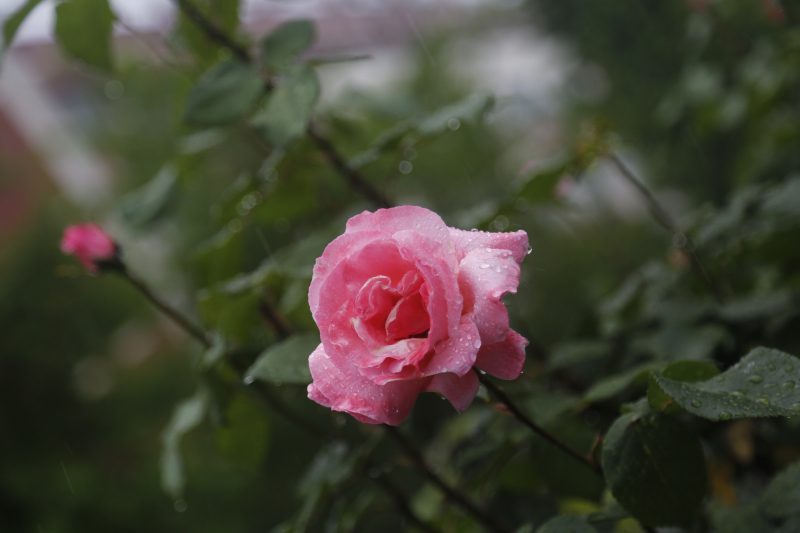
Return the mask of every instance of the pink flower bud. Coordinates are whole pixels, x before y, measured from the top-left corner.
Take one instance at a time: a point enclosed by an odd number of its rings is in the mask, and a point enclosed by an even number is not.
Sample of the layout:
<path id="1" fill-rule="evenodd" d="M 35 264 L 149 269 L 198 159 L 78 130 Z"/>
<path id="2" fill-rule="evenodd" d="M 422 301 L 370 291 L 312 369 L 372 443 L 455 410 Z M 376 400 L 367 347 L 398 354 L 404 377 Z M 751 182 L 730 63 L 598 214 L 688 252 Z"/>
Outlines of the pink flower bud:
<path id="1" fill-rule="evenodd" d="M 90 223 L 86 224 L 69 226 L 65 230 L 60 245 L 61 252 L 71 255 L 75 255 L 82 265 L 92 274 L 97 274 L 100 269 L 98 262 L 105 262 L 114 260 L 117 256 L 118 246 L 110 236 L 97 224 Z"/>

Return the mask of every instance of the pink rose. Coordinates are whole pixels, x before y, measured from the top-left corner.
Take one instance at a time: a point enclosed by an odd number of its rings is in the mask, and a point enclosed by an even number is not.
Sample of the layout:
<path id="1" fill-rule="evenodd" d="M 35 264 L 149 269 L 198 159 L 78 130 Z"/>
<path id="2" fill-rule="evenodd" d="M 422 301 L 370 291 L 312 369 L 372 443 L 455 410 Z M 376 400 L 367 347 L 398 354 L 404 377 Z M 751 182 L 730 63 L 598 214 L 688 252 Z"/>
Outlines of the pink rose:
<path id="1" fill-rule="evenodd" d="M 437 214 L 420 207 L 404 206 L 359 214 L 348 221 L 345 233 L 330 243 L 316 263 L 309 293 L 309 304 L 323 341 L 308 359 L 314 383 L 308 386 L 308 398 L 334 410 L 347 412 L 362 422 L 396 425 L 406 418 L 421 391 L 439 391 L 461 412 L 470 405 L 480 384 L 472 366 L 502 379 L 514 379 L 521 373 L 527 341 L 509 327 L 508 313 L 501 299 L 504 294 L 517 291 L 521 264 L 529 246 L 526 232 L 502 233 L 471 232 L 448 228 Z"/>
<path id="2" fill-rule="evenodd" d="M 65 229 L 60 245 L 60 250 L 66 254 L 75 255 L 83 266 L 92 274 L 97 274 L 99 270 L 98 262 L 110 261 L 116 258 L 118 249 L 117 245 L 111 237 L 97 224 L 90 223 L 79 225 L 70 226 Z"/>

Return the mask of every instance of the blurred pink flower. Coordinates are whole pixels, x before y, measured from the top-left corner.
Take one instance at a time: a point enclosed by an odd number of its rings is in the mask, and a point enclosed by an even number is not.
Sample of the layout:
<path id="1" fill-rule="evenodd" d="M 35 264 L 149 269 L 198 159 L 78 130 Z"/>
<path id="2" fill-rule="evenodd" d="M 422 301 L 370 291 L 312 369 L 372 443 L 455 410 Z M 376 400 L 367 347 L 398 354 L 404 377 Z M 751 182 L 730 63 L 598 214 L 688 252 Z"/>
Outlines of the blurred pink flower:
<path id="1" fill-rule="evenodd" d="M 118 248 L 113 239 L 97 224 L 90 223 L 70 226 L 65 229 L 60 245 L 61 251 L 67 254 L 76 256 L 80 262 L 90 273 L 95 274 L 99 272 L 98 261 L 110 261 L 116 257 Z"/>
<path id="2" fill-rule="evenodd" d="M 511 329 L 502 296 L 517 289 L 521 263 L 529 248 L 526 232 L 491 233 L 448 228 L 438 215 L 421 207 L 405 206 L 359 214 L 348 221 L 345 234 L 331 242 L 316 263 L 308 300 L 323 341 L 308 359 L 314 383 L 308 386 L 309 398 L 333 410 L 346 412 L 363 422 L 396 425 L 407 417 L 420 391 L 436 391 L 446 397 L 459 412 L 469 407 L 480 385 L 472 366 L 502 379 L 515 379 L 522 371 L 527 341 Z"/>

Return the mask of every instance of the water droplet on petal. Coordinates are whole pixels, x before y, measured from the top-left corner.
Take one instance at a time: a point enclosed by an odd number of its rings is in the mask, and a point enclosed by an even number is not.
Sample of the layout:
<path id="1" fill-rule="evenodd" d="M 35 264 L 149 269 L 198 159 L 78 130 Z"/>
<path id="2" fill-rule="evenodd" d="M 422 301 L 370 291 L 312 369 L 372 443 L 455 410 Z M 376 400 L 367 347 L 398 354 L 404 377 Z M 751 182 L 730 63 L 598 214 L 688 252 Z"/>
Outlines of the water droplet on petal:
<path id="1" fill-rule="evenodd" d="M 481 342 L 480 340 L 476 340 L 473 344 L 473 345 L 476 349 L 481 347 Z"/>
<path id="2" fill-rule="evenodd" d="M 483 263 L 479 265 L 479 268 L 484 269 L 486 269 L 490 267 L 491 265 L 487 263 Z"/>

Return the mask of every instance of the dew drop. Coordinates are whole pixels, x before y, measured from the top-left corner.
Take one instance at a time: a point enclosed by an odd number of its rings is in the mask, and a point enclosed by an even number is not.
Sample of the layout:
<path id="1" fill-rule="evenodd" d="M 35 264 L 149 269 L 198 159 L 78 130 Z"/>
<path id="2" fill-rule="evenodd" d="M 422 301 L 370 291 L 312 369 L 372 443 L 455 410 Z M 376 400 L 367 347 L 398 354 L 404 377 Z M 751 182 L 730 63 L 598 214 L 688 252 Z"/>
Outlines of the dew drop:
<path id="1" fill-rule="evenodd" d="M 526 250 L 526 255 L 531 253 L 532 251 L 532 247 L 528 246 Z"/>
<path id="2" fill-rule="evenodd" d="M 790 372 L 794 370 L 794 366 L 792 365 L 788 365 L 785 367 L 785 371 L 788 372 Z"/>
<path id="3" fill-rule="evenodd" d="M 783 388 L 787 390 L 792 389 L 795 387 L 795 382 L 790 380 L 785 383 L 784 382 Z"/>
<path id="4" fill-rule="evenodd" d="M 764 398 L 761 398 L 757 399 L 757 402 L 764 405 L 769 405 L 770 403 L 768 399 Z"/>
<path id="5" fill-rule="evenodd" d="M 796 403 L 798 404 L 794 404 L 792 408 L 793 411 L 800 412 L 800 403 Z"/>
<path id="6" fill-rule="evenodd" d="M 691 404 L 692 406 L 698 408 L 702 406 L 702 402 L 699 400 L 695 400 L 691 402 Z"/>
<path id="7" fill-rule="evenodd" d="M 722 412 L 719 414 L 719 418 L 722 420 L 730 420 L 732 417 L 731 413 L 727 412 Z"/>
<path id="8" fill-rule="evenodd" d="M 769 370 L 772 371 L 776 370 L 776 366 L 773 364 L 769 364 L 768 367 Z"/>
<path id="9" fill-rule="evenodd" d="M 249 385 L 253 383 L 255 379 L 253 376 L 248 376 L 243 379 L 243 383 L 246 385 Z"/>
<path id="10" fill-rule="evenodd" d="M 484 269 L 486 269 L 490 267 L 491 265 L 487 263 L 483 263 L 479 265 L 479 268 Z"/>
<path id="11" fill-rule="evenodd" d="M 476 349 L 481 347 L 481 343 L 480 340 L 476 340 L 473 344 L 473 345 Z"/>
<path id="12" fill-rule="evenodd" d="M 763 381 L 763 376 L 759 374 L 755 374 L 747 378 L 748 381 L 754 383 L 759 383 Z"/>

